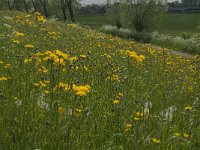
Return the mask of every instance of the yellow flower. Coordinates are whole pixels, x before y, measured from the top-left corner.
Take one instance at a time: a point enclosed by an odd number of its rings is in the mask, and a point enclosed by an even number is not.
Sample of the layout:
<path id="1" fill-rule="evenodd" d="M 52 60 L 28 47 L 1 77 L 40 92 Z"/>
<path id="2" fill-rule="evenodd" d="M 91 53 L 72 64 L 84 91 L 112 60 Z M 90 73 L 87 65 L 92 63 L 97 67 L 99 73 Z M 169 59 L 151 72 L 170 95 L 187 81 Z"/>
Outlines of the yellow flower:
<path id="1" fill-rule="evenodd" d="M 125 132 L 127 132 L 132 128 L 132 124 L 128 123 L 128 125 L 127 123 L 124 129 Z"/>
<path id="2" fill-rule="evenodd" d="M 42 66 L 38 69 L 39 72 L 46 73 L 49 71 L 46 67 Z"/>
<path id="3" fill-rule="evenodd" d="M 75 110 L 77 113 L 81 113 L 83 110 L 79 108 L 77 108 Z"/>
<path id="4" fill-rule="evenodd" d="M 86 94 L 90 92 L 91 88 L 89 85 L 79 86 L 73 85 L 72 89 L 73 89 L 76 94 L 77 95 L 81 96 L 85 96 Z"/>
<path id="5" fill-rule="evenodd" d="M 13 40 L 13 43 L 18 44 L 21 42 L 17 40 Z"/>
<path id="6" fill-rule="evenodd" d="M 183 133 L 183 137 L 187 139 L 188 137 L 189 139 L 189 134 L 187 133 Z"/>
<path id="7" fill-rule="evenodd" d="M 45 17 L 39 14 L 36 14 L 36 20 L 37 22 L 42 24 L 46 22 Z"/>
<path id="8" fill-rule="evenodd" d="M 45 93 L 47 94 L 51 93 L 47 90 L 45 90 Z"/>
<path id="9" fill-rule="evenodd" d="M 144 116 L 143 113 L 139 112 L 137 112 L 135 113 L 136 117 L 141 118 Z"/>
<path id="10" fill-rule="evenodd" d="M 84 65 L 84 69 L 85 71 L 89 71 L 89 68 L 88 67 Z"/>
<path id="11" fill-rule="evenodd" d="M 27 48 L 33 48 L 34 46 L 30 44 L 28 44 L 23 47 Z"/>
<path id="12" fill-rule="evenodd" d="M 140 118 L 136 117 L 134 117 L 134 120 L 137 121 L 142 120 Z"/>
<path id="13" fill-rule="evenodd" d="M 141 56 L 136 57 L 136 59 L 138 63 L 142 63 L 145 59 L 145 56 L 143 55 L 139 55 Z"/>
<path id="14" fill-rule="evenodd" d="M 26 64 L 30 63 L 32 60 L 33 59 L 25 59 L 24 62 Z"/>
<path id="15" fill-rule="evenodd" d="M 183 108 L 185 109 L 183 110 L 188 111 L 192 109 L 192 106 L 188 105 Z"/>
<path id="16" fill-rule="evenodd" d="M 66 111 L 65 110 L 64 108 L 60 106 L 58 109 L 58 113 L 61 114 L 62 114 Z"/>
<path id="17" fill-rule="evenodd" d="M 35 88 L 36 87 L 39 87 L 41 85 L 38 83 L 34 83 Z"/>
<path id="18" fill-rule="evenodd" d="M 152 138 L 152 142 L 156 144 L 159 144 L 161 141 L 160 140 L 156 138 Z"/>
<path id="19" fill-rule="evenodd" d="M 0 76 L 0 81 L 7 81 L 9 79 L 3 76 L 1 78 Z"/>
<path id="20" fill-rule="evenodd" d="M 67 26 L 75 29 L 76 27 L 77 29 L 77 25 L 75 24 L 68 24 Z"/>
<path id="21" fill-rule="evenodd" d="M 7 69 L 11 68 L 11 64 L 7 64 L 3 67 L 6 69 Z"/>
<path id="22" fill-rule="evenodd" d="M 81 54 L 80 57 L 83 58 L 87 58 L 87 55 L 83 54 Z"/>
<path id="23" fill-rule="evenodd" d="M 69 58 L 70 63 L 73 63 L 78 60 L 78 57 L 73 57 Z"/>
<path id="24" fill-rule="evenodd" d="M 25 34 L 21 32 L 18 32 L 14 35 L 17 37 L 23 37 L 24 35 Z"/>
<path id="25" fill-rule="evenodd" d="M 175 134 L 176 137 L 179 137 L 180 135 L 179 131 L 178 133 L 177 131 Z"/>
<path id="26" fill-rule="evenodd" d="M 120 100 L 116 99 L 117 100 L 113 100 L 113 104 L 116 105 L 120 104 Z"/>
<path id="27" fill-rule="evenodd" d="M 123 97 L 123 93 L 118 93 L 119 98 L 120 97 Z"/>
<path id="28" fill-rule="evenodd" d="M 119 81 L 119 76 L 117 75 L 109 75 L 111 76 L 107 77 L 107 79 L 114 81 Z"/>

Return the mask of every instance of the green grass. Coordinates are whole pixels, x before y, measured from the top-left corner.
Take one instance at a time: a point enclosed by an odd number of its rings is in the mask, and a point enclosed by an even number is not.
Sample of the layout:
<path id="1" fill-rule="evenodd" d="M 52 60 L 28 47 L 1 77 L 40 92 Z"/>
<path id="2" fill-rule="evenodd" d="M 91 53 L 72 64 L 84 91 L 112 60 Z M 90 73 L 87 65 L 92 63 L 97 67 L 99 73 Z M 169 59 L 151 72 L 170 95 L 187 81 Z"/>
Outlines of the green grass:
<path id="1" fill-rule="evenodd" d="M 191 13 L 187 14 L 170 14 L 164 15 L 162 20 L 158 29 L 159 32 L 164 33 L 179 34 L 187 32 L 190 33 L 200 33 L 200 13 Z"/>
<path id="2" fill-rule="evenodd" d="M 193 150 L 200 148 L 200 128 L 199 124 L 200 120 L 199 83 L 200 78 L 199 61 L 199 57 L 185 58 L 168 52 L 160 48 L 114 37 L 75 25 L 68 25 L 61 22 L 52 21 L 48 20 L 44 23 L 39 23 L 36 19 L 34 14 L 27 15 L 23 13 L 6 11 L 0 13 L 0 129 L 0 149 L 20 149 L 25 150 L 42 149 L 46 150 L 63 149 L 82 150 L 123 149 L 127 150 L 138 149 L 158 150 L 163 149 L 188 149 Z"/>
<path id="3" fill-rule="evenodd" d="M 158 31 L 162 33 L 164 33 L 177 34 L 186 32 L 193 33 L 199 33 L 200 31 L 200 13 L 192 13 L 188 14 L 169 14 L 163 15 L 163 17 L 159 23 Z M 113 24 L 111 16 L 107 15 L 83 15 L 77 17 L 77 21 L 81 23 L 82 24 L 90 24 L 99 26 L 102 25 L 109 24 Z"/>

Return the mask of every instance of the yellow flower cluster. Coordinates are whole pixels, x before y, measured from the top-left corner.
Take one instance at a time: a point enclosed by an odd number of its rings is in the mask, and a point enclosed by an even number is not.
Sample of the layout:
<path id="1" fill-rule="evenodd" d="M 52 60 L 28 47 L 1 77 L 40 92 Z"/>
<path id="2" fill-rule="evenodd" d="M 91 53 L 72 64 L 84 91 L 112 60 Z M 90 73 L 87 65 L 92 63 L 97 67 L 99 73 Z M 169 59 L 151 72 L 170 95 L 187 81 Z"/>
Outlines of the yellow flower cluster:
<path id="1" fill-rule="evenodd" d="M 113 74 L 109 76 L 106 78 L 112 81 L 120 81 L 119 78 L 119 76 L 115 74 Z"/>
<path id="2" fill-rule="evenodd" d="M 7 81 L 7 80 L 12 78 L 8 77 L 2 76 L 1 78 L 0 76 L 0 81 Z"/>
<path id="3" fill-rule="evenodd" d="M 188 139 L 190 135 L 187 133 L 183 133 L 182 136 L 186 139 Z M 179 132 L 177 132 L 173 134 L 177 137 L 180 137 L 181 135 L 181 133 Z"/>
<path id="4" fill-rule="evenodd" d="M 130 57 L 132 58 L 136 58 L 135 59 L 138 63 L 142 63 L 145 59 L 145 56 L 143 55 L 137 55 L 137 53 L 136 52 L 127 50 L 125 53 Z"/>
<path id="5" fill-rule="evenodd" d="M 42 59 L 45 61 L 53 61 L 54 64 L 58 64 L 63 65 L 65 64 L 65 59 L 66 61 L 69 57 L 69 55 L 62 52 L 58 50 L 53 51 L 55 52 L 47 51 L 43 54 L 46 56 Z"/>
<path id="6" fill-rule="evenodd" d="M 77 27 L 77 25 L 75 24 L 68 24 L 67 26 L 71 28 L 76 29 Z"/>
<path id="7" fill-rule="evenodd" d="M 38 83 L 34 83 L 34 86 L 37 87 L 46 87 L 47 84 L 51 82 L 47 80 L 43 80 L 45 81 L 39 81 Z"/>
<path id="8" fill-rule="evenodd" d="M 124 131 L 127 132 L 132 128 L 132 124 L 129 123 L 125 125 Z"/>
<path id="9" fill-rule="evenodd" d="M 48 35 L 53 36 L 59 35 L 58 34 L 58 32 L 50 32 L 49 30 Z"/>
<path id="10" fill-rule="evenodd" d="M 23 37 L 24 35 L 25 34 L 21 32 L 18 32 L 14 35 L 17 37 Z"/>
<path id="11" fill-rule="evenodd" d="M 190 111 L 192 108 L 192 106 L 188 105 L 184 107 L 185 112 L 186 111 Z"/>
<path id="12" fill-rule="evenodd" d="M 91 87 L 88 85 L 76 86 L 78 85 L 73 85 L 72 87 L 73 91 L 77 94 L 75 95 L 83 96 L 87 95 L 91 90 Z"/>
<path id="13" fill-rule="evenodd" d="M 36 19 L 36 21 L 41 24 L 45 23 L 46 21 L 45 17 L 39 13 L 37 12 L 35 13 Z"/>
<path id="14" fill-rule="evenodd" d="M 156 144 L 159 144 L 161 141 L 160 140 L 156 138 L 152 138 L 152 142 Z"/>
<path id="15" fill-rule="evenodd" d="M 23 47 L 27 48 L 31 48 L 30 49 L 35 47 L 31 44 L 28 44 Z"/>
<path id="16" fill-rule="evenodd" d="M 54 89 L 54 90 L 59 89 L 64 89 L 65 91 L 69 91 L 71 89 L 69 84 L 66 84 L 62 82 L 61 82 L 57 85 L 56 86 Z"/>
<path id="17" fill-rule="evenodd" d="M 143 119 L 144 115 L 142 112 L 136 112 L 134 118 L 135 121 L 138 121 Z"/>

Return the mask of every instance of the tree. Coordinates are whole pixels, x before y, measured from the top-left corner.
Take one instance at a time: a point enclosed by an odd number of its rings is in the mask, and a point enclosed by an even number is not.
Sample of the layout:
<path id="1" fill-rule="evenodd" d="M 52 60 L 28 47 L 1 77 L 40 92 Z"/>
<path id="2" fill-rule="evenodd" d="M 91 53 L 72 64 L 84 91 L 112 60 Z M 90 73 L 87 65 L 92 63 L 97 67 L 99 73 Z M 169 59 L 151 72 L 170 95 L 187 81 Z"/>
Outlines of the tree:
<path id="1" fill-rule="evenodd" d="M 42 8 L 43 15 L 46 17 L 48 17 L 48 12 L 47 7 L 49 0 L 40 0 L 40 4 Z"/>
<path id="2" fill-rule="evenodd" d="M 67 8 L 68 4 L 67 6 L 67 1 L 65 0 L 60 0 L 61 7 L 63 14 L 63 19 L 66 20 L 67 20 L 67 11 L 66 13 Z"/>
<path id="3" fill-rule="evenodd" d="M 7 2 L 9 10 L 12 10 L 15 6 L 17 4 L 17 0 L 7 0 Z"/>
<path id="4" fill-rule="evenodd" d="M 142 31 L 151 29 L 155 27 L 158 23 L 159 18 L 165 8 L 166 4 L 167 4 L 166 0 L 123 0 L 123 2 L 125 5 L 127 9 L 124 10 L 128 10 L 127 12 L 128 20 L 137 32 L 142 32 Z"/>
<path id="5" fill-rule="evenodd" d="M 74 15 L 73 4 L 74 4 L 78 1 L 74 0 L 65 0 L 68 7 L 70 16 L 72 23 L 75 23 L 75 19 Z"/>
<path id="6" fill-rule="evenodd" d="M 22 0 L 23 3 L 26 11 L 28 12 L 27 0 L 26 2 L 26 0 Z"/>

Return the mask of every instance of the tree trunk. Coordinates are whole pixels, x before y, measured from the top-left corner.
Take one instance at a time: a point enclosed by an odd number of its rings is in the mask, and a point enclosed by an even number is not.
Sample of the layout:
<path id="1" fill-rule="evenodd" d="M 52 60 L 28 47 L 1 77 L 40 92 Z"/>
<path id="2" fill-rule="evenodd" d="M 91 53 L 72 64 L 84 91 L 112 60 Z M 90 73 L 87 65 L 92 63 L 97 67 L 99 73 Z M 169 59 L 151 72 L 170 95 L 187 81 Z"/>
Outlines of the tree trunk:
<path id="1" fill-rule="evenodd" d="M 34 12 L 37 12 L 37 4 L 33 1 L 35 0 L 31 0 L 34 10 Z"/>
<path id="2" fill-rule="evenodd" d="M 48 1 L 47 0 L 43 0 L 43 12 L 45 17 L 48 17 L 48 13 L 47 6 Z"/>
<path id="3" fill-rule="evenodd" d="M 46 5 L 46 3 L 43 7 L 44 15 L 46 17 L 48 17 L 48 13 Z"/>
<path id="4" fill-rule="evenodd" d="M 8 6 L 9 10 L 13 10 L 12 9 L 10 0 L 8 0 Z"/>
<path id="5" fill-rule="evenodd" d="M 74 14 L 72 6 L 72 1 L 71 0 L 67 1 L 67 2 L 69 10 L 69 12 L 72 23 L 76 23 L 75 22 Z"/>
<path id="6" fill-rule="evenodd" d="M 64 5 L 62 8 L 61 6 L 63 13 L 63 18 L 66 22 L 67 18 L 66 9 Z"/>
<path id="7" fill-rule="evenodd" d="M 28 12 L 28 8 L 27 5 L 26 0 L 23 0 L 24 5 L 26 12 Z"/>

